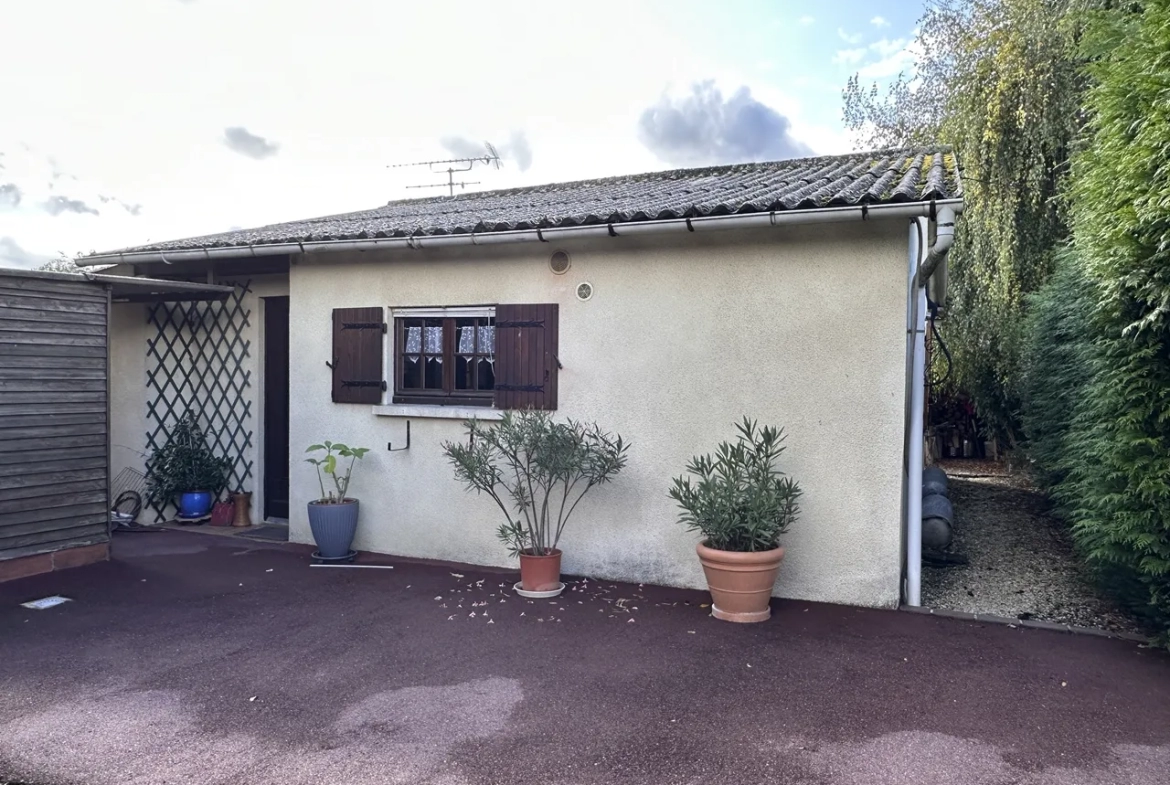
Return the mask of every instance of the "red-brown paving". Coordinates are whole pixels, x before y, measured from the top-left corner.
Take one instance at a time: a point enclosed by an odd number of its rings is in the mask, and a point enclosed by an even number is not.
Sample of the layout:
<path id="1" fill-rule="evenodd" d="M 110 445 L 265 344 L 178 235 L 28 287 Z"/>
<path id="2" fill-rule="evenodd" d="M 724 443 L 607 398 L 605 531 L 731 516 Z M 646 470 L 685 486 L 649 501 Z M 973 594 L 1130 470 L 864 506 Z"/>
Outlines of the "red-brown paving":
<path id="1" fill-rule="evenodd" d="M 837 783 L 873 785 L 927 783 L 1165 783 L 1170 766 L 1170 657 L 1129 642 L 814 603 L 775 600 L 773 619 L 760 625 L 732 625 L 709 618 L 703 593 L 574 578 L 557 603 L 524 601 L 509 590 L 515 574 L 374 558 L 394 570 L 310 568 L 304 546 L 276 545 L 183 532 L 116 535 L 114 561 L 0 585 L 0 773 L 42 785 L 126 783 L 542 783 Z M 55 593 L 73 601 L 45 611 L 24 610 L 18 603 Z"/>

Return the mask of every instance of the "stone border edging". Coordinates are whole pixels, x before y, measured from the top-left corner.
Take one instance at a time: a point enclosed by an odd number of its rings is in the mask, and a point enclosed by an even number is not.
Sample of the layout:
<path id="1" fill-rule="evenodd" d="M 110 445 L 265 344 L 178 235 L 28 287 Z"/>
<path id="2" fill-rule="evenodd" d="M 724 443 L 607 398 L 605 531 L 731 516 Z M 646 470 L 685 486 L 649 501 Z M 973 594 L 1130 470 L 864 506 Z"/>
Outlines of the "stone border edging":
<path id="1" fill-rule="evenodd" d="M 983 622 L 1031 629 L 1035 629 L 1123 640 L 1145 644 L 1150 644 L 1149 638 L 1141 634 L 1113 631 L 1096 628 L 1083 627 L 1031 619 L 1026 620 L 983 613 L 975 613 L 923 607 L 914 607 L 900 604 L 897 610 L 913 613 L 969 621 Z"/>

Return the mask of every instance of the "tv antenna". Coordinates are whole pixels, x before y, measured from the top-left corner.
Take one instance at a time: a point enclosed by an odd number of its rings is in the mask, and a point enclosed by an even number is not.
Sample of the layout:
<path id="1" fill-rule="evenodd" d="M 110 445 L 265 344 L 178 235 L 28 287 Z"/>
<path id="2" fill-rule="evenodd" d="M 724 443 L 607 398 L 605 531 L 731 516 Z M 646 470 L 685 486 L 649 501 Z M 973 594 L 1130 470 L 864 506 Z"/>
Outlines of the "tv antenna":
<path id="1" fill-rule="evenodd" d="M 454 173 L 471 171 L 477 163 L 492 166 L 498 170 L 501 166 L 502 162 L 497 150 L 490 142 L 485 142 L 485 154 L 480 156 L 426 161 L 392 165 L 386 168 L 400 168 L 426 166 L 435 174 L 447 173 L 448 183 L 442 183 L 406 185 L 406 189 L 424 189 L 444 187 L 449 188 L 449 195 L 453 198 L 456 185 L 462 189 L 469 185 L 480 184 L 480 181 L 454 181 Z"/>

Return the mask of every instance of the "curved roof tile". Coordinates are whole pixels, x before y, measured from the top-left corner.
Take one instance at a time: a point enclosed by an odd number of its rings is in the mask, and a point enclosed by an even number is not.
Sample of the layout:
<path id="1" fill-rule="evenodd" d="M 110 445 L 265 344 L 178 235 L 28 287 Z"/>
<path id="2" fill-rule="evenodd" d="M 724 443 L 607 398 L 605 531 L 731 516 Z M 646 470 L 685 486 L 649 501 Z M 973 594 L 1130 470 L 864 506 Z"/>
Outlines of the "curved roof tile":
<path id="1" fill-rule="evenodd" d="M 961 197 L 956 159 L 948 147 L 924 149 L 891 149 L 842 155 L 650 173 L 483 192 L 462 193 L 453 198 L 441 197 L 392 201 L 378 208 L 128 248 L 123 252 L 187 250 L 333 239 L 442 235 L 573 226 L 861 204 L 877 204 Z"/>

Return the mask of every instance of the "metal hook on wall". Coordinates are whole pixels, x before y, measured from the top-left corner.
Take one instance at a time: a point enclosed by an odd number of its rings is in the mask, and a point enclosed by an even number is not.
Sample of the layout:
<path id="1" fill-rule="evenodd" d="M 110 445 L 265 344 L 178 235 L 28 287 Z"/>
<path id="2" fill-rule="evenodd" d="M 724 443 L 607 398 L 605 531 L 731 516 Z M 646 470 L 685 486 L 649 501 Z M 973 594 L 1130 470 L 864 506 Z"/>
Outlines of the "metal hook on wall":
<path id="1" fill-rule="evenodd" d="M 392 442 L 388 442 L 387 446 L 387 450 L 391 452 L 409 450 L 411 443 L 411 430 L 410 421 L 406 420 L 406 447 L 394 448 Z"/>

